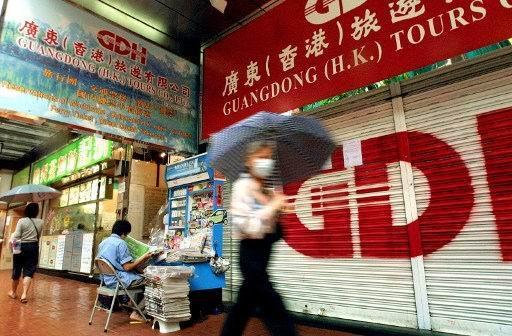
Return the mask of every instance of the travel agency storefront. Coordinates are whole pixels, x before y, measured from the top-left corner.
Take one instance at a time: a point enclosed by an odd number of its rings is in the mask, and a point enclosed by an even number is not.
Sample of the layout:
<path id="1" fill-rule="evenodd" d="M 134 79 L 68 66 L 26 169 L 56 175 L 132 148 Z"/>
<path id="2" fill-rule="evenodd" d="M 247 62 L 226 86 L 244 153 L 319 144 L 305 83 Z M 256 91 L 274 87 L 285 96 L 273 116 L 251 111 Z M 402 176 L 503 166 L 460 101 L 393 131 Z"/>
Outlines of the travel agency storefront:
<path id="1" fill-rule="evenodd" d="M 49 121 L 67 130 L 71 140 L 50 152 L 35 148 L 44 153 L 21 171 L 28 177 L 22 184 L 28 182 L 49 185 L 61 191 L 61 198 L 42 203 L 42 215 L 46 220 L 43 232 L 40 267 L 90 274 L 95 247 L 109 231 L 116 218 L 128 218 L 133 224 L 135 237 L 141 240 L 156 212 L 166 203 L 167 193 L 165 174 L 166 155 L 172 153 L 191 155 L 197 153 L 197 90 L 199 70 L 197 66 L 121 28 L 64 1 L 58 0 L 19 0 L 8 2 L 4 23 L 1 33 L 0 58 L 0 107 L 7 115 L 36 119 L 40 122 Z M 9 231 L 4 236 L 8 237 L 15 224 L 12 216 Z"/>
<path id="2" fill-rule="evenodd" d="M 327 317 L 470 335 L 510 335 L 512 329 L 512 52 L 510 45 L 480 58 L 460 62 L 417 77 L 381 87 L 305 113 L 322 119 L 339 145 L 321 173 L 312 179 L 284 187 L 296 211 L 283 217 L 285 240 L 279 243 L 271 267 L 271 276 L 290 310 L 318 318 Z M 283 112 L 456 56 L 512 37 L 512 2 L 505 0 L 487 1 L 475 0 L 459 2 L 428 2 L 333 1 L 317 12 L 316 1 L 286 1 L 204 50 L 202 139 L 216 131 L 261 110 Z M 226 275 L 225 301 L 233 301 L 242 278 L 235 266 Z M 236 266 L 237 242 L 226 232 L 224 253 Z"/>

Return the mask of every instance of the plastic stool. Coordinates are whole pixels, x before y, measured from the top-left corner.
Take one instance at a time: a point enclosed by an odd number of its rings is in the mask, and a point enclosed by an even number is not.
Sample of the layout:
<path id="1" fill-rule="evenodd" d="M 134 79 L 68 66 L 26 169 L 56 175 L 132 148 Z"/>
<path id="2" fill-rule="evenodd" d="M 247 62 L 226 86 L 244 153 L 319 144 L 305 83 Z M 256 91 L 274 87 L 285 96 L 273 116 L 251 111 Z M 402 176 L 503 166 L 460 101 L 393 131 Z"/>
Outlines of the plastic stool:
<path id="1" fill-rule="evenodd" d="M 168 333 L 175 332 L 181 330 L 180 325 L 179 323 L 173 322 L 166 322 L 159 319 L 155 318 L 153 322 L 152 330 L 153 329 L 155 329 L 156 325 L 157 322 L 158 324 L 160 333 Z"/>

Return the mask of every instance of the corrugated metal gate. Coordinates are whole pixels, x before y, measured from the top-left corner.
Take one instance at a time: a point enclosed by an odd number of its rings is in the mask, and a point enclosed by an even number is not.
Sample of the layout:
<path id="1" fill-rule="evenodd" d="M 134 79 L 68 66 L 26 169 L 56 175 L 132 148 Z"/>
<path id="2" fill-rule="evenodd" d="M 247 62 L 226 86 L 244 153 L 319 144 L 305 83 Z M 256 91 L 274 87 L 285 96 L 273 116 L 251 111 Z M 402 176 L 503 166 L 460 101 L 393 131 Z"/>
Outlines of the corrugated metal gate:
<path id="1" fill-rule="evenodd" d="M 476 335 L 512 335 L 512 263 L 503 260 L 487 178 L 488 174 L 484 157 L 482 139 L 491 136 L 497 136 L 502 146 L 507 143 L 510 147 L 512 111 L 495 112 L 512 105 L 512 69 L 509 68 L 474 79 L 467 80 L 458 84 L 405 98 L 407 130 L 424 132 L 433 135 L 453 148 L 453 152 L 437 150 L 445 158 L 437 164 L 451 166 L 447 174 L 433 174 L 430 179 L 447 186 L 450 192 L 436 204 L 432 205 L 431 189 L 425 178 L 419 171 L 415 171 L 414 178 L 418 208 L 425 209 L 428 205 L 438 207 L 438 215 L 433 219 L 447 226 L 455 227 L 459 224 L 464 226 L 455 239 L 438 251 L 425 257 L 425 270 L 432 324 L 435 330 Z M 500 183 L 506 183 L 510 186 L 512 159 L 509 152 L 500 158 L 501 174 L 509 174 L 510 180 L 501 179 Z M 435 230 L 425 230 L 422 234 L 422 240 L 428 244 L 438 239 L 441 233 Z M 508 186 L 508 194 L 501 195 L 509 201 L 505 216 L 509 217 L 508 230 L 512 230 L 510 219 L 512 215 L 512 190 Z M 436 144 L 427 142 L 421 144 L 421 151 L 425 153 L 435 149 Z M 468 170 L 467 176 L 456 167 L 459 157 Z M 433 155 L 416 158 L 424 161 L 433 159 Z M 501 123 L 506 129 L 500 128 Z"/>
<path id="2" fill-rule="evenodd" d="M 296 215 L 286 217 L 287 240 L 278 244 L 270 269 L 273 280 L 290 310 L 312 314 L 473 335 L 512 335 L 512 111 L 495 111 L 512 106 L 512 53 L 510 49 L 504 56 L 480 60 L 482 65 L 465 67 L 434 77 L 412 81 L 401 88 L 393 84 L 390 91 L 377 91 L 363 98 L 346 102 L 343 107 L 325 109 L 316 113 L 326 124 L 340 145 L 323 173 L 301 184 L 287 187 L 287 191 L 295 201 Z M 241 280 L 237 265 L 238 243 L 229 238 L 230 231 L 226 230 L 224 253 L 235 265 L 227 275 L 226 301 L 234 300 Z M 343 151 L 362 154 L 362 165 L 349 161 Z M 454 84 L 441 85 L 449 78 Z"/>

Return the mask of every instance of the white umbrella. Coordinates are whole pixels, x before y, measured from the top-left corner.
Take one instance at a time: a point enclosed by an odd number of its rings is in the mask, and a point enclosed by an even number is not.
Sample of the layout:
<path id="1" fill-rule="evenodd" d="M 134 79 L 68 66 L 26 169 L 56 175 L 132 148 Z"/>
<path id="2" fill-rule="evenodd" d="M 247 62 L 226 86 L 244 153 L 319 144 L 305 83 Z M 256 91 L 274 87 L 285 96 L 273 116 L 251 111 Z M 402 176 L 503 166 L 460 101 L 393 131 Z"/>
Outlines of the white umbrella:
<path id="1" fill-rule="evenodd" d="M 16 187 L 4 193 L 0 194 L 0 201 L 8 203 L 39 202 L 59 197 L 61 194 L 61 192 L 53 188 L 47 186 L 41 185 L 29 184 Z"/>

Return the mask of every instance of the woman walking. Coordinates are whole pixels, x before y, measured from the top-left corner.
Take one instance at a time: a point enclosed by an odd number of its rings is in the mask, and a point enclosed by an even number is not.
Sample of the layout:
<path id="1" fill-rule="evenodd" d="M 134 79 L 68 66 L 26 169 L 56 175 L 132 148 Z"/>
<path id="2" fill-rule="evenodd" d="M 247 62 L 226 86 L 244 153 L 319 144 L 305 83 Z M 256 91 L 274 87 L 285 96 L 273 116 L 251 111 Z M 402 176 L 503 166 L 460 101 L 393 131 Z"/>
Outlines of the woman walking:
<path id="1" fill-rule="evenodd" d="M 278 221 L 280 212 L 285 209 L 286 205 L 285 199 L 282 193 L 269 190 L 265 185 L 265 181 L 274 173 L 274 143 L 259 141 L 249 145 L 246 150 L 245 165 L 247 173 L 240 176 L 233 186 L 233 194 L 231 208 L 233 224 L 240 239 L 240 269 L 244 279 L 239 291 L 237 301 L 230 312 L 224 324 L 221 336 L 241 336 L 254 309 L 259 306 L 265 324 L 273 336 L 295 336 L 296 332 L 292 319 L 286 310 L 282 300 L 271 284 L 267 270 L 273 243 L 279 239 L 279 228 Z"/>
<path id="2" fill-rule="evenodd" d="M 21 242 L 21 252 L 13 254 L 12 288 L 8 295 L 13 299 L 17 299 L 17 292 L 21 277 L 23 274 L 23 290 L 20 299 L 21 303 L 27 303 L 27 295 L 34 275 L 37 267 L 39 255 L 39 239 L 43 224 L 43 220 L 37 218 L 39 211 L 39 206 L 35 203 L 29 203 L 24 210 L 25 217 L 20 219 L 17 224 L 16 229 L 11 238 L 12 243 L 16 241 Z"/>

